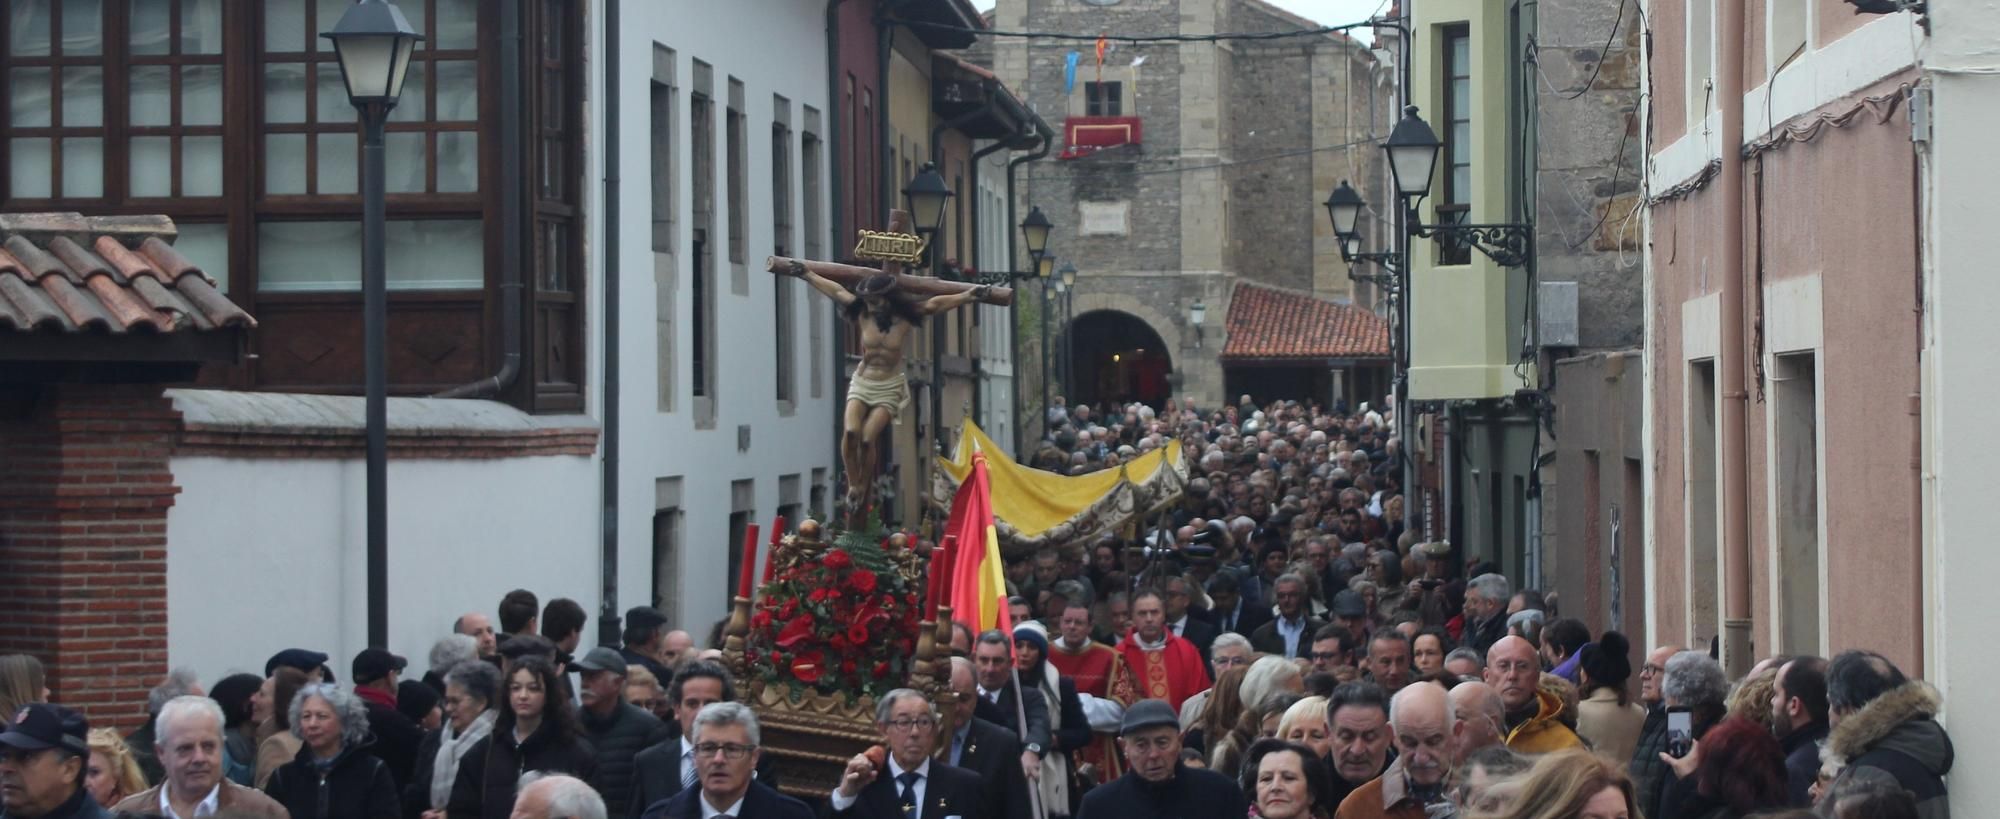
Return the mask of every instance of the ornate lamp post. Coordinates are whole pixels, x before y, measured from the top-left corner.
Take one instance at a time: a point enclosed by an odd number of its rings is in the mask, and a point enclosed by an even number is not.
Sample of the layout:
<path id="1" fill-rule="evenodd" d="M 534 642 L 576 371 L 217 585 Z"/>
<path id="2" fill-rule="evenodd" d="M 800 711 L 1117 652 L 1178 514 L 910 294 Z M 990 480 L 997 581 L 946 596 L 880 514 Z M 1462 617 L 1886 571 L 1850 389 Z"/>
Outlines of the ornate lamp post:
<path id="1" fill-rule="evenodd" d="M 924 239 L 928 264 L 932 276 L 941 277 L 942 257 L 941 239 L 944 214 L 949 199 L 954 195 L 932 163 L 925 163 L 903 192 L 915 231 Z M 946 341 L 943 321 L 931 322 L 930 422 L 932 433 L 940 448 L 947 445 L 942 422 L 943 379 L 942 358 Z"/>

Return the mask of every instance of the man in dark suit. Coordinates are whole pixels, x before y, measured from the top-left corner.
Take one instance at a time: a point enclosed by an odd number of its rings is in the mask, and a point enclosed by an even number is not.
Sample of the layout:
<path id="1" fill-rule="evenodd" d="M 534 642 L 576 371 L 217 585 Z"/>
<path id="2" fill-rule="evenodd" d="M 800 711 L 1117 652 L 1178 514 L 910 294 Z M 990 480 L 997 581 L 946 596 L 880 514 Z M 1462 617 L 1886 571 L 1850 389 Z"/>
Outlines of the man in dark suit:
<path id="1" fill-rule="evenodd" d="M 1254 631 L 1250 636 L 1253 648 L 1259 652 L 1287 658 L 1309 657 L 1313 636 L 1325 623 L 1310 617 L 1307 612 L 1307 587 L 1303 578 L 1296 574 L 1288 573 L 1276 579 L 1274 586 L 1277 603 L 1277 617 Z"/>
<path id="2" fill-rule="evenodd" d="M 699 769 L 699 786 L 684 788 L 672 798 L 656 802 L 645 809 L 641 819 L 699 819 L 710 814 L 721 819 L 812 819 L 814 813 L 806 804 L 755 781 L 754 770 L 761 759 L 760 736 L 756 715 L 745 705 L 723 701 L 702 708 L 694 718 L 694 747 Z"/>
<path id="3" fill-rule="evenodd" d="M 668 686 L 667 695 L 671 700 L 675 717 L 670 738 L 638 753 L 634 758 L 629 807 L 625 817 L 636 819 L 650 806 L 679 795 L 698 779 L 700 761 L 695 758 L 694 727 L 701 711 L 711 704 L 735 701 L 736 693 L 727 671 L 712 662 L 692 662 L 683 667 Z M 778 785 L 771 771 L 771 758 L 760 755 L 754 768 L 758 783 L 774 790 Z"/>
<path id="4" fill-rule="evenodd" d="M 1208 662 L 1211 645 L 1220 632 L 1216 625 L 1205 617 L 1207 613 L 1197 616 L 1197 610 L 1190 608 L 1192 596 L 1187 578 L 1170 576 L 1161 580 L 1159 586 L 1165 611 L 1168 631 L 1186 640 L 1196 648 L 1204 663 Z"/>
<path id="5" fill-rule="evenodd" d="M 1212 611 L 1216 627 L 1219 632 L 1231 632 L 1247 637 L 1273 618 L 1268 607 L 1258 605 L 1241 594 L 1241 581 L 1232 573 L 1219 573 L 1209 580 L 1206 589 L 1215 607 Z"/>
<path id="6" fill-rule="evenodd" d="M 984 781 L 985 801 L 995 819 L 1026 819 L 1032 814 L 1032 804 L 1027 781 L 1019 763 L 1022 751 L 1021 743 L 1011 731 L 975 715 L 978 698 L 975 666 L 969 658 L 953 657 L 950 688 L 957 696 L 953 717 L 954 733 L 946 739 L 945 760 L 953 766 L 976 772 Z"/>
<path id="7" fill-rule="evenodd" d="M 1015 734 L 1023 745 L 1019 763 L 1025 777 L 1031 771 L 1039 777 L 1041 758 L 1051 746 L 1051 733 L 1047 699 L 1040 696 L 1020 697 L 1015 678 L 1011 637 L 995 628 L 979 635 L 974 646 L 974 662 L 977 673 L 978 700 L 975 705 L 976 715 Z M 1025 713 L 1026 733 L 1019 731 Z"/>
<path id="8" fill-rule="evenodd" d="M 937 740 L 935 709 L 926 695 L 913 689 L 898 689 L 885 694 L 876 707 L 877 724 L 888 750 L 880 768 L 864 753 L 853 756 L 830 799 L 833 815 L 842 819 L 945 819 L 952 816 L 968 819 L 998 819 L 997 806 L 984 804 L 984 783 L 981 775 L 931 759 Z"/>

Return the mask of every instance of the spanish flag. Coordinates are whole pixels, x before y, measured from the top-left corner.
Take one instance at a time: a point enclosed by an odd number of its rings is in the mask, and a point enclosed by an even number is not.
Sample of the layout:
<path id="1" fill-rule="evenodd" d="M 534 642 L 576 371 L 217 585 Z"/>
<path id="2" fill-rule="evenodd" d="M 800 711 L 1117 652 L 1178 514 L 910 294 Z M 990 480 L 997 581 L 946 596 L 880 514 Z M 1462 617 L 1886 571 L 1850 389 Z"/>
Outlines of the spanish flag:
<path id="1" fill-rule="evenodd" d="M 995 627 L 1011 635 L 1012 626 L 1006 599 L 1006 581 L 995 528 L 986 460 L 983 453 L 975 451 L 972 456 L 972 469 L 953 498 L 945 530 L 946 535 L 956 537 L 959 553 L 952 557 L 953 568 L 948 596 L 954 619 L 967 625 L 976 634 Z"/>

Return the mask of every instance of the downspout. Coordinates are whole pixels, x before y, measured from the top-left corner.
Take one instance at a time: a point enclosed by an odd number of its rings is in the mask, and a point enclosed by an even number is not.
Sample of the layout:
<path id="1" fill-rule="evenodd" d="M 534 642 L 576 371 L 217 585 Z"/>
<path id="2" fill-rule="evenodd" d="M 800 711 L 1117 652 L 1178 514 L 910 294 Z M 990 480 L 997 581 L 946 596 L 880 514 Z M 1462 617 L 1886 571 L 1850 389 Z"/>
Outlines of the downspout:
<path id="1" fill-rule="evenodd" d="M 839 18 L 836 8 L 845 0 L 827 0 L 825 15 L 827 62 L 827 95 L 825 107 L 828 113 L 826 139 L 830 184 L 828 188 L 831 240 L 828 249 L 837 253 L 839 234 L 843 221 L 843 187 L 842 160 L 847 155 L 843 150 L 843 132 L 841 126 L 842 102 L 839 94 L 840 60 Z M 832 330 L 831 371 L 836 395 L 845 361 L 845 335 L 836 318 Z M 843 433 L 842 418 L 837 414 L 832 416 L 831 458 L 827 463 L 838 466 L 841 462 L 840 440 Z M 832 515 L 832 509 L 811 510 L 817 514 Z M 810 309 L 824 309 L 821 305 Z"/>
<path id="2" fill-rule="evenodd" d="M 1021 273 L 1018 263 L 1018 251 L 1020 246 L 1013 233 L 1016 225 L 1016 185 L 1018 168 L 1023 164 L 1045 158 L 1049 152 L 1053 141 L 1053 131 L 1035 112 L 1029 111 L 1035 136 L 1039 139 L 1039 147 L 1033 152 L 1011 159 L 1007 168 L 1006 197 L 1008 236 L 1007 269 L 1011 278 Z M 1021 385 L 1024 375 L 1020 365 L 1019 318 L 1020 300 L 1017 296 L 1009 306 L 1009 337 L 1011 341 L 1015 391 L 1013 412 L 1015 416 L 1014 454 L 1018 462 L 1026 463 L 1025 441 L 1027 424 L 1021 423 L 1019 408 Z M 1038 423 L 1046 423 L 1046 406 L 1037 412 Z"/>
<path id="3" fill-rule="evenodd" d="M 620 414 L 619 276 L 620 230 L 620 108 L 615 98 L 620 88 L 620 0 L 605 0 L 603 60 L 604 161 L 603 192 L 604 256 L 603 315 L 603 456 L 601 462 L 601 607 L 599 617 L 599 645 L 617 646 L 621 637 L 617 594 L 618 546 Z"/>
<path id="4" fill-rule="evenodd" d="M 521 366 L 523 318 L 522 299 L 523 284 L 521 247 L 523 206 L 520 137 L 522 126 L 520 70 L 522 42 L 519 0 L 502 0 L 500 39 L 500 156 L 499 180 L 501 211 L 501 368 L 493 375 L 436 393 L 433 398 L 489 398 L 505 392 L 517 380 Z"/>
<path id="5" fill-rule="evenodd" d="M 942 363 L 946 350 L 945 315 L 933 316 L 931 330 L 932 340 L 931 357 L 931 429 L 935 443 L 935 453 L 942 453 L 949 444 L 942 422 L 942 409 L 944 380 Z M 934 126 L 930 135 L 928 160 L 935 165 L 937 172 L 942 176 L 947 170 L 942 164 L 942 135 L 949 130 L 956 130 L 983 116 L 990 114 L 995 106 L 991 95 L 981 107 Z M 938 242 L 929 249 L 930 274 L 937 278 L 942 270 L 941 259 L 942 243 Z M 946 235 L 945 226 L 941 223 L 934 237 Z M 958 191 L 957 196 L 966 196 L 968 192 Z"/>
<path id="6" fill-rule="evenodd" d="M 1743 209 L 1744 173 L 1741 150 L 1744 133 L 1743 105 L 1745 44 L 1743 34 L 1746 25 L 1744 3 L 1721 3 L 1715 29 L 1720 35 L 1716 93 L 1721 122 L 1722 158 L 1716 195 L 1723 205 L 1720 254 L 1722 273 L 1718 370 L 1722 390 L 1720 502 L 1722 506 L 1725 608 L 1721 643 L 1723 670 L 1733 679 L 1747 673 L 1751 663 L 1752 607 L 1748 510 L 1747 407 L 1749 385 L 1745 379 L 1745 307 L 1749 296 L 1745 290 Z"/>

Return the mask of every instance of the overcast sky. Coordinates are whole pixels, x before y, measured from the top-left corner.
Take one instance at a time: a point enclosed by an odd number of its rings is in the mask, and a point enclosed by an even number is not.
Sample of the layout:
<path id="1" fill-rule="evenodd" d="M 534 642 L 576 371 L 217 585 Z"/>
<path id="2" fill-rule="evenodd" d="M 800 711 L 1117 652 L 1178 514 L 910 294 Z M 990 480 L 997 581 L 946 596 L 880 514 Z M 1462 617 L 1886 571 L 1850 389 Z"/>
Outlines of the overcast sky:
<path id="1" fill-rule="evenodd" d="M 1387 6 L 1387 0 L 1264 0 L 1290 12 L 1326 25 L 1340 25 L 1361 21 Z M 996 0 L 973 0 L 973 4 L 982 12 L 993 8 Z M 1359 38 L 1366 39 L 1369 35 L 1368 29 L 1361 29 L 1354 32 Z"/>

